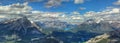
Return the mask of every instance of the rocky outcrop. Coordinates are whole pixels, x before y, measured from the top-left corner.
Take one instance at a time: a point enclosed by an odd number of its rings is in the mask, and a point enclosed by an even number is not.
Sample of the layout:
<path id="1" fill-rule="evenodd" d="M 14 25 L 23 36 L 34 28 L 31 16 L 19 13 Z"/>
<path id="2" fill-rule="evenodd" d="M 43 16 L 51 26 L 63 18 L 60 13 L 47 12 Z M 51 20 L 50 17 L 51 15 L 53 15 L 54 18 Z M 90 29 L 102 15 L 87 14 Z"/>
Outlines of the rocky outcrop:
<path id="1" fill-rule="evenodd" d="M 116 31 L 112 31 L 108 33 L 102 34 L 104 35 L 97 36 L 94 38 L 92 38 L 85 43 L 120 43 L 120 30 L 114 30 Z"/>
<path id="2" fill-rule="evenodd" d="M 97 36 L 94 38 L 92 38 L 85 43 L 98 43 L 103 40 L 106 41 L 103 43 L 107 43 L 108 39 L 106 39 L 110 36 L 107 34 L 102 34 L 104 35 Z"/>

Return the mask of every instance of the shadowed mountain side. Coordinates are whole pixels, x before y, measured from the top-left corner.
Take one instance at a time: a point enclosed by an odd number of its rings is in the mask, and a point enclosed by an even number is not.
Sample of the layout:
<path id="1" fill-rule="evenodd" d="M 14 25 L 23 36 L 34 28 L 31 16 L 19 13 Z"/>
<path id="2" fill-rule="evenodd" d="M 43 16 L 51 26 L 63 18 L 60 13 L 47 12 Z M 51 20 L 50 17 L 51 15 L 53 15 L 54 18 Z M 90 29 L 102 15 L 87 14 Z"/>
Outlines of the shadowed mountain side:
<path id="1" fill-rule="evenodd" d="M 51 38 L 47 39 L 46 35 L 40 31 L 37 27 L 32 24 L 27 18 L 23 17 L 23 18 L 14 19 L 3 21 L 5 22 L 0 22 L 0 43 L 9 43 L 7 42 L 16 43 L 29 43 L 33 42 L 38 43 L 57 43 L 60 41 Z M 44 41 L 39 41 L 42 40 Z"/>
<path id="2" fill-rule="evenodd" d="M 90 39 L 91 38 L 95 37 L 96 36 L 101 34 L 94 33 L 83 31 L 79 31 L 75 33 L 71 32 L 64 32 L 54 31 L 49 35 L 47 36 L 49 37 L 53 37 L 60 40 L 61 41 L 63 41 L 65 43 L 81 43 L 86 41 Z"/>
<path id="3" fill-rule="evenodd" d="M 105 33 L 116 30 L 120 28 L 120 23 L 118 22 L 112 22 L 112 23 L 104 21 L 99 21 L 101 22 L 97 23 L 96 22 L 92 20 L 93 21 L 89 21 L 79 24 L 81 25 L 76 26 L 74 30 L 73 28 L 73 31 L 80 31 L 78 30 L 84 31 L 96 33 L 103 33 L 101 34 Z"/>

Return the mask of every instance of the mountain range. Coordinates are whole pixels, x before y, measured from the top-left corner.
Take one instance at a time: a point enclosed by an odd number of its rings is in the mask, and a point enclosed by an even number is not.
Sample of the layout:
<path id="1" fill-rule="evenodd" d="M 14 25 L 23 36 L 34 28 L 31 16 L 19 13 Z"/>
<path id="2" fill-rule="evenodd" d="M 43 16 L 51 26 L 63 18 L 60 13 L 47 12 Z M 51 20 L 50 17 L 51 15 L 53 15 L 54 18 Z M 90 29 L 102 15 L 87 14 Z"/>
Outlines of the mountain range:
<path id="1" fill-rule="evenodd" d="M 2 21 L 0 23 L 0 43 L 83 43 L 91 39 L 92 38 L 94 38 L 96 36 L 103 35 L 101 34 L 109 33 L 111 37 L 111 39 L 115 39 L 113 38 L 116 37 L 118 38 L 114 38 L 118 40 L 119 40 L 119 34 L 117 30 L 119 30 L 120 26 L 119 27 L 120 23 L 116 22 L 111 23 L 103 21 L 102 21 L 98 23 L 93 20 L 89 20 L 78 25 L 75 25 L 64 22 L 58 21 L 52 21 L 38 22 L 34 22 L 27 19 L 27 17 L 23 17 L 21 18 L 16 18 L 8 20 Z"/>

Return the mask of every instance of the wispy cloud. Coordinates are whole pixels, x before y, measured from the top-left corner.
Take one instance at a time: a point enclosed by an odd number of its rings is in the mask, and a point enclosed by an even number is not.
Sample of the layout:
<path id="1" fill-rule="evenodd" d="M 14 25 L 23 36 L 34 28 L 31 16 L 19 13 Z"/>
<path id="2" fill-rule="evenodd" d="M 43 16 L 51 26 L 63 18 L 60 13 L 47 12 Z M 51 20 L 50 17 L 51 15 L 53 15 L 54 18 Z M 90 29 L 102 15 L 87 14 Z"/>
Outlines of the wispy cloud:
<path id="1" fill-rule="evenodd" d="M 64 2 L 70 2 L 71 0 L 25 0 L 25 2 L 43 2 L 44 1 L 45 5 L 46 8 L 57 7 L 63 4 L 61 3 Z M 84 0 L 74 0 L 74 4 L 81 4 L 85 2 Z"/>
<path id="2" fill-rule="evenodd" d="M 115 5 L 120 5 L 120 0 L 117 0 L 119 1 L 112 3 Z"/>
<path id="3" fill-rule="evenodd" d="M 76 4 L 79 4 L 84 3 L 84 0 L 74 0 L 75 5 Z"/>
<path id="4" fill-rule="evenodd" d="M 78 10 L 85 10 L 87 8 L 83 7 L 79 7 Z"/>
<path id="5" fill-rule="evenodd" d="M 45 5 L 45 7 L 49 8 L 54 6 L 58 6 L 61 5 L 62 1 L 63 0 L 48 0 L 48 1 Z"/>
<path id="6" fill-rule="evenodd" d="M 26 2 L 42 2 L 44 0 L 23 0 Z"/>

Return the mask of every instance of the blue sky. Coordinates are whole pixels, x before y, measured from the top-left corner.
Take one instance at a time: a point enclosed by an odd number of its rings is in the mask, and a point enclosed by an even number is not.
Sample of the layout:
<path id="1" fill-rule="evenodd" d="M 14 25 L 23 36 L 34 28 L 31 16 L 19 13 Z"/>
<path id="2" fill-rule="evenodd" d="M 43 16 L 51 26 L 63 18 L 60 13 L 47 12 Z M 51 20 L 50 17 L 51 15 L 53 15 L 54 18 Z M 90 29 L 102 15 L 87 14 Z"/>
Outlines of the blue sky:
<path id="1" fill-rule="evenodd" d="M 43 2 L 31 2 L 29 5 L 33 7 L 35 11 L 36 10 L 40 10 L 50 12 L 68 12 L 69 13 L 70 12 L 77 11 L 81 13 L 82 14 L 86 13 L 84 12 L 93 11 L 100 11 L 106 9 L 106 7 L 114 6 L 113 3 L 114 2 L 118 1 L 116 0 L 90 0 L 88 1 L 83 2 L 85 3 L 79 4 L 75 4 L 74 1 L 66 2 L 62 2 L 62 4 L 60 6 L 48 8 L 45 7 Z M 80 8 L 86 8 L 84 10 L 80 10 Z"/>
<path id="2" fill-rule="evenodd" d="M 37 10 L 47 12 L 65 12 L 70 13 L 76 11 L 81 13 L 79 14 L 84 14 L 86 12 L 91 11 L 95 11 L 96 12 L 101 11 L 105 9 L 107 8 L 105 7 L 112 7 L 110 6 L 115 7 L 117 7 L 113 5 L 113 2 L 116 2 L 118 0 L 84 0 L 84 3 L 80 3 L 76 4 L 75 5 L 74 0 L 69 0 L 68 2 L 64 1 L 62 1 L 60 5 L 49 7 L 51 8 L 46 8 L 45 5 L 48 1 L 49 0 L 43 0 L 41 1 L 37 1 L 29 2 L 29 6 L 30 6 L 34 9 L 32 10 Z M 19 0 L 15 1 L 11 0 L 10 1 L 6 0 L 0 0 L 2 4 L 0 5 L 7 5 L 8 4 L 17 3 L 18 1 Z M 19 1 L 20 2 L 23 3 L 25 1 Z"/>

